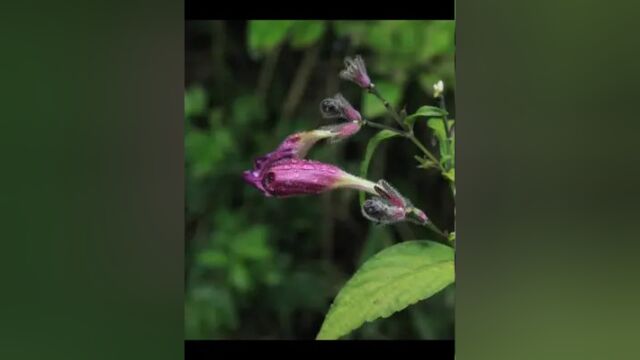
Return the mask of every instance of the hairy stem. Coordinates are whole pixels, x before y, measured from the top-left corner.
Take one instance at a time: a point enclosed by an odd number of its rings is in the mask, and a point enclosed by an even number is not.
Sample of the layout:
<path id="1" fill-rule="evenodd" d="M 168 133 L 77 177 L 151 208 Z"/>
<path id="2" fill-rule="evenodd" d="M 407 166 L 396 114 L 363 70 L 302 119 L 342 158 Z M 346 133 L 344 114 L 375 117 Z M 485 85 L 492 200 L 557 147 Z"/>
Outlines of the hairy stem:
<path id="1" fill-rule="evenodd" d="M 448 140 L 450 137 L 450 133 L 448 125 L 448 116 L 444 115 L 442 119 L 443 119 L 444 124 L 445 128 L 445 133 Z M 445 114 L 446 114 L 446 107 L 444 95 L 443 93 L 439 98 L 440 102 L 440 108 L 445 111 Z"/>
<path id="2" fill-rule="evenodd" d="M 408 131 L 408 127 L 404 124 L 400 118 L 399 114 L 395 111 L 389 102 L 385 99 L 384 98 L 376 88 L 372 85 L 368 90 L 371 94 L 375 95 L 383 104 L 387 110 L 392 116 L 400 126 L 402 128 Z"/>
<path id="3" fill-rule="evenodd" d="M 435 157 L 413 134 L 407 134 L 406 137 L 412 141 L 427 157 L 437 165 L 441 172 L 446 172 L 445 170 L 440 163 Z"/>
<path id="4" fill-rule="evenodd" d="M 396 133 L 396 134 L 404 136 L 405 134 L 404 132 L 391 127 L 383 124 L 377 123 L 368 120 L 364 120 L 364 124 L 369 126 L 372 127 L 387 130 Z"/>
<path id="5" fill-rule="evenodd" d="M 431 222 L 430 221 L 425 224 L 425 226 L 426 226 L 439 235 L 448 240 L 448 236 L 443 232 L 436 226 Z"/>
<path id="6" fill-rule="evenodd" d="M 403 131 L 381 124 L 377 123 L 367 120 L 365 120 L 364 124 L 372 127 L 387 130 L 395 133 L 400 136 L 410 139 L 429 159 L 435 163 L 442 172 L 446 172 L 446 170 L 442 167 L 440 163 L 435 157 L 415 136 L 412 132 L 408 131 Z"/>

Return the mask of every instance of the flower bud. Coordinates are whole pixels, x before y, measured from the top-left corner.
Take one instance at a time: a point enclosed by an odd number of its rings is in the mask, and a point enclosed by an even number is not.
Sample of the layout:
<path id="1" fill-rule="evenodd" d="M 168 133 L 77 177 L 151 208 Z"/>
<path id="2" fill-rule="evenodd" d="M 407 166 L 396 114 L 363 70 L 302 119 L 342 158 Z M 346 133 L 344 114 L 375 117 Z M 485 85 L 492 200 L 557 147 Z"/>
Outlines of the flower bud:
<path id="1" fill-rule="evenodd" d="M 311 160 L 289 158 L 270 163 L 269 166 L 257 171 L 244 171 L 243 176 L 245 181 L 263 192 L 266 196 L 283 197 L 316 194 L 342 187 L 366 191 L 375 195 L 374 187 L 376 184 L 364 179 L 352 175 L 333 165 Z"/>
<path id="2" fill-rule="evenodd" d="M 345 69 L 339 73 L 339 77 L 346 80 L 351 81 L 355 83 L 364 89 L 368 89 L 373 86 L 367 73 L 366 67 L 364 62 L 361 56 L 357 55 L 354 59 L 348 57 L 344 59 L 345 65 Z"/>
<path id="3" fill-rule="evenodd" d="M 320 106 L 320 111 L 324 118 L 343 118 L 352 121 L 361 121 L 362 119 L 361 114 L 341 95 L 343 94 L 338 93 L 332 98 L 328 98 L 321 101 Z"/>
<path id="4" fill-rule="evenodd" d="M 438 82 L 433 85 L 434 94 L 433 92 L 433 94 L 434 98 L 438 98 L 441 97 L 444 91 L 444 84 L 442 80 L 439 80 Z"/>
<path id="5" fill-rule="evenodd" d="M 386 200 L 379 197 L 373 197 L 365 201 L 362 207 L 362 213 L 364 217 L 378 224 L 390 224 L 404 220 L 405 216 L 405 209 L 401 207 L 392 205 Z"/>

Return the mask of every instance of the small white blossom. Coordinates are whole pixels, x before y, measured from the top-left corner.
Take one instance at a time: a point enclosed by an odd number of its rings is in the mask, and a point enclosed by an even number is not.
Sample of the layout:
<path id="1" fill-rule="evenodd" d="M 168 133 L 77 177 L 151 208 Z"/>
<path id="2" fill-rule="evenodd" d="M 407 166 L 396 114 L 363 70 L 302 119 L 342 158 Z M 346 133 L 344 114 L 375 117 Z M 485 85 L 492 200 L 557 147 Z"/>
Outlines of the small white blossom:
<path id="1" fill-rule="evenodd" d="M 434 98 L 438 98 L 443 95 L 444 89 L 444 84 L 442 80 L 439 81 L 433 85 L 434 94 Z"/>

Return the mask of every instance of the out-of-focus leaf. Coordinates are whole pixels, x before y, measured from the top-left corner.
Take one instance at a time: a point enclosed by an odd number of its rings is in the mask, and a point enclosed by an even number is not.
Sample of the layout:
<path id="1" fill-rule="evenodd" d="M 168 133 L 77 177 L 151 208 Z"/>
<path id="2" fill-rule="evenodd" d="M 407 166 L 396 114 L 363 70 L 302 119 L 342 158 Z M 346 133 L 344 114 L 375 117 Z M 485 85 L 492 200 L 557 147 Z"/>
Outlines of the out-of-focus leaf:
<path id="1" fill-rule="evenodd" d="M 243 126 L 264 120 L 266 112 L 264 105 L 254 93 L 236 98 L 233 103 L 232 112 L 233 115 L 230 121 Z"/>
<path id="2" fill-rule="evenodd" d="M 210 174 L 215 168 L 227 155 L 233 147 L 233 139 L 230 132 L 224 128 L 212 129 L 211 133 L 195 130 L 189 131 L 185 136 L 185 155 L 187 162 L 191 169 L 193 177 L 197 179 Z"/>
<path id="3" fill-rule="evenodd" d="M 338 294 L 325 319 L 317 338 L 324 340 L 337 339 L 349 333 L 366 322 L 387 317 L 421 300 L 428 298 L 454 282 L 454 252 L 452 248 L 441 244 L 429 241 L 407 241 L 387 248 L 368 260 L 347 283 Z"/>
<path id="4" fill-rule="evenodd" d="M 220 268 L 225 267 L 229 262 L 228 256 L 224 253 L 219 251 L 213 250 L 202 251 L 198 256 L 198 264 L 205 267 Z"/>
<path id="5" fill-rule="evenodd" d="M 244 264 L 240 262 L 235 262 L 232 266 L 230 270 L 230 280 L 234 287 L 239 290 L 244 292 L 248 291 L 251 287 L 252 283 L 251 282 L 251 278 L 247 268 Z"/>
<path id="6" fill-rule="evenodd" d="M 429 23 L 429 25 L 423 28 L 425 37 L 424 46 L 420 48 L 420 52 L 418 56 L 419 60 L 424 62 L 437 55 L 444 55 L 453 53 L 454 43 L 454 39 L 455 21 L 444 20 L 442 21 L 434 21 Z"/>
<path id="7" fill-rule="evenodd" d="M 261 225 L 256 225 L 244 231 L 234 238 L 234 241 L 230 244 L 232 252 L 243 259 L 252 260 L 261 260 L 270 256 L 271 252 L 267 244 L 267 228 Z"/>
<path id="8" fill-rule="evenodd" d="M 367 177 L 368 169 L 372 156 L 376 148 L 379 144 L 382 141 L 392 137 L 397 136 L 397 133 L 387 130 L 383 130 L 379 132 L 374 136 L 370 139 L 366 149 L 364 158 L 361 164 L 360 171 L 360 177 L 365 178 Z M 365 193 L 361 191 L 359 195 L 360 202 L 360 206 L 364 205 L 365 197 Z"/>
<path id="9" fill-rule="evenodd" d="M 312 44 L 322 37 L 325 31 L 325 21 L 317 20 L 299 20 L 292 26 L 291 33 L 291 45 L 295 48 L 303 48 Z"/>
<path id="10" fill-rule="evenodd" d="M 185 91 L 184 106 L 185 119 L 193 116 L 202 115 L 207 108 L 207 95 L 205 90 L 200 86 L 195 86 Z"/>
<path id="11" fill-rule="evenodd" d="M 348 37 L 354 46 L 359 46 L 366 42 L 368 30 L 372 27 L 372 23 L 377 23 L 370 21 L 343 21 L 337 20 L 332 22 L 335 31 L 338 37 Z"/>
<path id="12" fill-rule="evenodd" d="M 249 22 L 248 35 L 248 43 L 250 54 L 260 54 L 271 50 L 286 38 L 289 31 L 295 22 L 291 20 L 252 20 Z"/>

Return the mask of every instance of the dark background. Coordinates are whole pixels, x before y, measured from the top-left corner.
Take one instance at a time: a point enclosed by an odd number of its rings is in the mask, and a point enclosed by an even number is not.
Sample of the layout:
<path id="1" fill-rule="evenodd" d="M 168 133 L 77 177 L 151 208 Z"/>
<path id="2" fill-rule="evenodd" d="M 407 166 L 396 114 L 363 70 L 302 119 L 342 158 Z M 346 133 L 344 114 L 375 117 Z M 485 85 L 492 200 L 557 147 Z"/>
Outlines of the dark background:
<path id="1" fill-rule="evenodd" d="M 367 119 L 394 124 L 376 98 L 361 91 L 356 85 L 337 78 L 345 56 L 360 54 L 366 59 L 370 76 L 385 97 L 398 109 L 405 106 L 410 114 L 422 105 L 438 105 L 432 94 L 432 85 L 441 78 L 446 84 L 449 111 L 454 115 L 454 21 L 189 21 L 186 26 L 185 157 L 186 195 L 186 250 L 185 337 L 189 339 L 314 339 L 336 293 L 367 258 L 396 242 L 417 239 L 437 239 L 429 230 L 405 223 L 391 226 L 374 226 L 361 216 L 356 191 L 336 191 L 319 196 L 283 199 L 267 198 L 240 179 L 243 170 L 251 168 L 255 158 L 273 150 L 288 134 L 342 121 L 321 119 L 319 101 L 340 91 Z M 417 169 L 419 151 L 411 142 L 393 138 L 378 148 L 370 165 L 369 179 L 387 179 L 443 229 L 453 231 L 453 200 L 446 182 L 437 172 Z M 454 330 L 454 286 L 391 317 L 370 323 L 347 337 L 354 339 L 452 339 Z M 308 157 L 336 165 L 358 175 L 367 142 L 378 131 L 365 127 L 356 136 L 337 144 L 317 144 Z M 418 137 L 437 154 L 437 143 L 422 121 L 416 126 Z"/>

